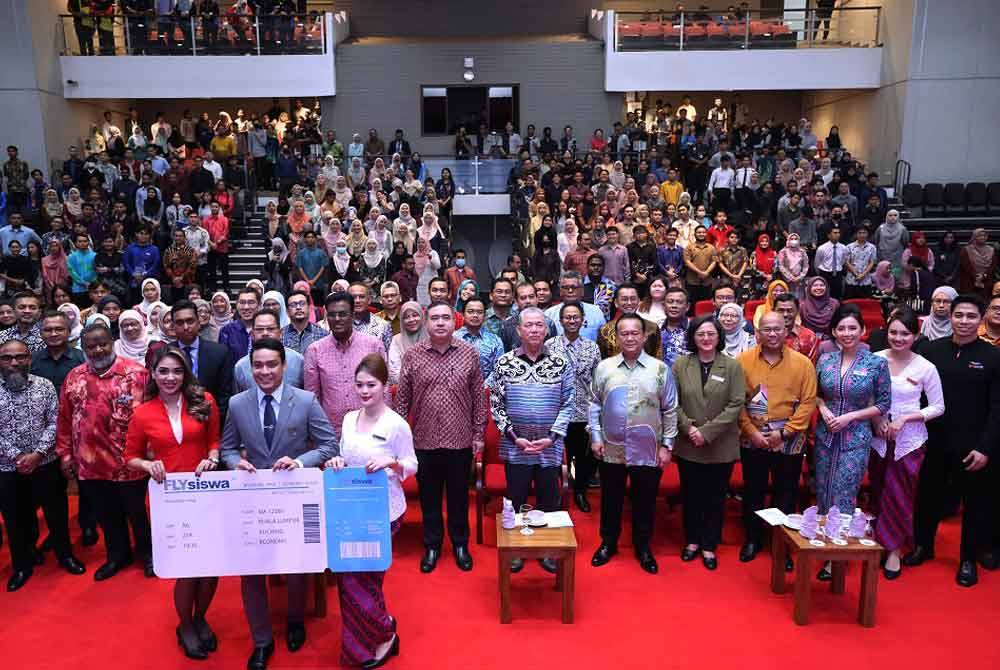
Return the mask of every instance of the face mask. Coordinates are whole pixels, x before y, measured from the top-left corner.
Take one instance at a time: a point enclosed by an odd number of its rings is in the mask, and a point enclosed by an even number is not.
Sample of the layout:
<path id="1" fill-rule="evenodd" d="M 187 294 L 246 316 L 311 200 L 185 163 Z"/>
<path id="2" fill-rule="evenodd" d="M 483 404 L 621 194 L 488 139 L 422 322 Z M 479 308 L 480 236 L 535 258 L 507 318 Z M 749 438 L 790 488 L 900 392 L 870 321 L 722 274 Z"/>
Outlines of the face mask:
<path id="1" fill-rule="evenodd" d="M 464 268 L 466 264 L 466 259 L 462 258 L 460 259 L 456 259 L 455 262 L 455 266 L 460 269 Z"/>
<path id="2" fill-rule="evenodd" d="M 788 246 L 792 248 L 798 248 L 800 244 L 800 240 L 788 240 Z"/>
<path id="3" fill-rule="evenodd" d="M 337 253 L 340 255 L 346 255 L 347 251 L 346 247 L 337 247 Z"/>
<path id="4" fill-rule="evenodd" d="M 840 213 L 835 213 L 831 215 L 834 220 L 839 220 L 842 218 L 842 214 Z"/>

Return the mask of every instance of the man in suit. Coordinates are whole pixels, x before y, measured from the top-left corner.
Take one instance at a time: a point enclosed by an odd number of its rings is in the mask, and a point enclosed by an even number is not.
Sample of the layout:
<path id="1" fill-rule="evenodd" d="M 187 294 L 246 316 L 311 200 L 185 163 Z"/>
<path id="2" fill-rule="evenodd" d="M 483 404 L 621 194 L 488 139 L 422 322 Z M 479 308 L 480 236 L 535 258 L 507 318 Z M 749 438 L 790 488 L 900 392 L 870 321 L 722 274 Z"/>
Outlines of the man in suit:
<path id="1" fill-rule="evenodd" d="M 233 373 L 234 365 L 230 351 L 227 347 L 200 337 L 200 325 L 196 306 L 188 300 L 179 300 L 173 307 L 174 324 L 177 346 L 187 353 L 193 371 L 199 382 L 216 400 L 219 409 L 221 422 L 225 422 L 229 401 L 233 388 Z"/>
<path id="2" fill-rule="evenodd" d="M 265 338 L 254 342 L 250 353 L 253 378 L 257 386 L 232 397 L 221 443 L 221 456 L 227 468 L 255 472 L 259 468 L 290 470 L 301 467 L 319 467 L 328 460 L 339 457 L 338 437 L 314 394 L 282 383 L 286 365 L 286 351 L 279 339 Z M 248 670 L 264 670 L 274 649 L 265 575 L 241 576 L 241 586 L 244 608 L 255 646 L 247 664 Z M 288 621 L 286 642 L 289 652 L 299 651 L 306 639 L 304 623 L 306 575 L 286 575 L 288 590 Z"/>
<path id="3" fill-rule="evenodd" d="M 395 136 L 390 145 L 390 154 L 395 153 L 400 154 L 402 160 L 407 160 L 411 154 L 411 150 L 410 143 L 404 139 L 404 134 L 402 129 L 397 129 L 395 132 Z"/>

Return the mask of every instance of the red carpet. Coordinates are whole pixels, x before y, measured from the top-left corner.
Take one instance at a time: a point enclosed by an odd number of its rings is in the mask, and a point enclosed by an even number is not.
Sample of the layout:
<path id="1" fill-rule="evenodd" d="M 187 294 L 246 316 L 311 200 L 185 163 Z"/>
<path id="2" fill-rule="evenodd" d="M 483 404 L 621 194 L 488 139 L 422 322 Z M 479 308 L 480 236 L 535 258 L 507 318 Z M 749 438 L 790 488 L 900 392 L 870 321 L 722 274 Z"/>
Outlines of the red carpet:
<path id="1" fill-rule="evenodd" d="M 487 545 L 471 547 L 476 564 L 472 573 L 461 573 L 450 558 L 450 546 L 434 574 L 419 574 L 420 539 L 419 510 L 412 501 L 385 585 L 391 612 L 399 621 L 401 656 L 387 664 L 389 668 L 480 669 L 647 668 L 730 668 L 819 667 L 842 663 L 878 668 L 1000 668 L 1000 574 L 980 570 L 980 585 L 968 590 L 954 585 L 959 527 L 954 521 L 943 524 L 935 562 L 906 572 L 896 582 L 879 582 L 876 628 L 867 630 L 855 623 L 859 574 L 856 566 L 848 574 L 847 594 L 833 597 L 826 586 L 815 581 L 811 624 L 803 628 L 792 623 L 792 596 L 774 596 L 769 589 L 770 556 L 764 552 L 750 565 L 739 564 L 736 556 L 742 537 L 735 504 L 730 504 L 719 570 L 711 574 L 698 562 L 682 563 L 678 557 L 681 539 L 679 513 L 659 510 L 655 547 L 661 570 L 656 577 L 642 572 L 623 541 L 621 554 L 603 569 L 588 565 L 597 543 L 597 504 L 591 516 L 573 511 L 580 547 L 577 558 L 576 624 L 559 624 L 560 602 L 551 577 L 532 562 L 513 581 L 513 625 L 498 624 L 497 565 L 492 522 L 486 528 Z M 146 580 L 135 566 L 105 583 L 94 583 L 91 574 L 104 557 L 101 545 L 90 549 L 78 548 L 78 556 L 88 564 L 88 574 L 76 578 L 58 570 L 51 555 L 21 592 L 1 593 L 0 641 L 5 669 L 134 668 L 145 670 L 204 668 L 243 669 L 250 645 L 236 578 L 224 578 L 208 618 L 220 638 L 220 649 L 206 662 L 184 659 L 175 639 L 170 580 Z M 309 642 L 298 654 L 290 655 L 283 644 L 283 589 L 273 599 L 278 647 L 269 667 L 311 669 L 336 667 L 339 653 L 339 615 L 335 587 L 329 587 L 330 611 L 324 620 L 307 619 Z M 4 547 L 0 586 L 9 578 L 9 555 Z"/>

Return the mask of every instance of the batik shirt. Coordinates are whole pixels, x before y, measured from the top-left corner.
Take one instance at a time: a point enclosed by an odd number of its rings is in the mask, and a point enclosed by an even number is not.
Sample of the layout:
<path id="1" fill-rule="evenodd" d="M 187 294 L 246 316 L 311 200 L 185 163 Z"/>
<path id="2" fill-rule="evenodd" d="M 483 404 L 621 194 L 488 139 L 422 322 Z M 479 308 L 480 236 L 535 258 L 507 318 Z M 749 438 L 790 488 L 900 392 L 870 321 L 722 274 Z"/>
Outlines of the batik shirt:
<path id="1" fill-rule="evenodd" d="M 588 427 L 593 441 L 604 442 L 604 462 L 634 466 L 659 466 L 658 451 L 661 446 L 672 449 L 677 432 L 677 396 L 675 383 L 670 367 L 642 351 L 631 367 L 620 354 L 602 361 L 596 368 L 591 386 Z"/>
<path id="2" fill-rule="evenodd" d="M 536 464 L 546 467 L 558 467 L 563 463 L 564 440 L 573 412 L 574 389 L 573 370 L 570 361 L 560 354 L 543 351 L 535 362 L 526 356 L 522 347 L 517 347 L 500 358 L 489 384 L 491 410 L 495 423 L 501 434 L 500 456 L 504 461 L 516 464 Z M 549 437 L 554 443 L 540 453 L 527 454 L 514 444 L 515 438 L 524 438 L 531 441 Z"/>
<path id="3" fill-rule="evenodd" d="M 61 462 L 75 462 L 79 480 L 131 481 L 142 479 L 146 474 L 128 468 L 124 457 L 127 429 L 135 408 L 141 403 L 148 378 L 148 371 L 140 364 L 119 356 L 109 369 L 100 375 L 94 373 L 87 364 L 72 369 L 64 381 L 59 406 L 56 447 Z"/>
<path id="4" fill-rule="evenodd" d="M 17 324 L 1 332 L 0 333 L 0 346 L 11 340 L 17 340 L 24 343 L 32 354 L 47 347 L 41 337 L 41 321 L 34 324 L 29 330 L 27 334 L 21 334 Z"/>
<path id="5" fill-rule="evenodd" d="M 26 388 L 19 391 L 11 390 L 6 384 L 0 383 L 0 472 L 16 472 L 16 459 L 24 454 L 37 453 L 42 456 L 41 466 L 50 463 L 56 459 L 55 447 L 56 425 L 58 410 L 58 397 L 52 383 L 44 378 L 29 374 Z"/>
<path id="6" fill-rule="evenodd" d="M 482 377 L 484 381 L 488 381 L 500 357 L 504 352 L 503 344 L 499 337 L 482 329 L 475 336 L 464 327 L 456 330 L 453 337 L 474 347 L 478 350 Z"/>
<path id="7" fill-rule="evenodd" d="M 571 343 L 564 335 L 560 335 L 546 341 L 545 345 L 547 352 L 559 354 L 569 360 L 573 368 L 574 384 L 574 397 L 572 422 L 586 422 L 588 418 L 590 399 L 590 387 L 595 369 L 601 360 L 601 353 L 596 343 L 581 336 Z"/>

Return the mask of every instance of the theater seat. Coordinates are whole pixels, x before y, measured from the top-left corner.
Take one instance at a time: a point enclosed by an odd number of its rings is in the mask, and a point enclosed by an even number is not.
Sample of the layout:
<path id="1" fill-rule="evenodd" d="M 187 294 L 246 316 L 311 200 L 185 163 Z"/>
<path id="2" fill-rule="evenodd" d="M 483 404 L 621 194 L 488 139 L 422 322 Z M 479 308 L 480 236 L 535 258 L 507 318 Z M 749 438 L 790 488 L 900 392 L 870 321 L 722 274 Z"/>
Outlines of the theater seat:
<path id="1" fill-rule="evenodd" d="M 945 209 L 948 214 L 966 213 L 967 209 L 965 197 L 966 190 L 964 183 L 949 183 L 945 185 L 944 191 Z"/>
<path id="2" fill-rule="evenodd" d="M 715 308 L 713 300 L 702 300 L 697 302 L 696 301 L 694 312 L 695 312 L 695 316 L 699 316 L 713 312 Z"/>
<path id="3" fill-rule="evenodd" d="M 965 200 L 967 213 L 981 212 L 986 213 L 987 209 L 987 187 L 985 183 L 979 182 L 972 182 L 965 185 Z"/>
<path id="4" fill-rule="evenodd" d="M 748 321 L 752 323 L 753 317 L 756 310 L 758 306 L 762 305 L 766 301 L 760 300 L 750 300 L 745 304 L 744 309 L 744 318 Z"/>
<path id="5" fill-rule="evenodd" d="M 987 189 L 987 210 L 992 214 L 995 212 L 1000 211 L 1000 182 L 993 182 L 988 184 Z"/>
<path id="6" fill-rule="evenodd" d="M 908 183 L 902 187 L 901 197 L 903 204 L 908 208 L 913 208 L 923 206 L 923 186 L 915 183 Z"/>
<path id="7" fill-rule="evenodd" d="M 929 183 L 924 186 L 924 215 L 929 214 L 931 210 L 936 210 L 945 215 L 946 206 L 945 199 L 945 190 L 943 185 L 939 183 Z"/>

